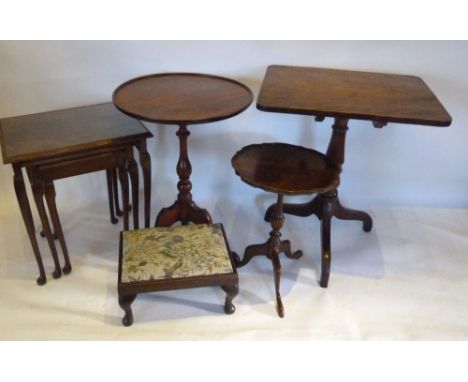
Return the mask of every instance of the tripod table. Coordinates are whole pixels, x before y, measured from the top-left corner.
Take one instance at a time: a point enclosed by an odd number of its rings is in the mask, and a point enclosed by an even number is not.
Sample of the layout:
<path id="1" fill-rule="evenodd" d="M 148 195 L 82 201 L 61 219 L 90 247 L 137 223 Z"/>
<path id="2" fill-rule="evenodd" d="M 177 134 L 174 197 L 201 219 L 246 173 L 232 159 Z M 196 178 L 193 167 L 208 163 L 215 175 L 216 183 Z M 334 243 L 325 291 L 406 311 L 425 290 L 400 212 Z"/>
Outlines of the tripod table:
<path id="1" fill-rule="evenodd" d="M 372 121 L 374 127 L 380 128 L 391 122 L 420 125 L 447 126 L 451 125 L 451 117 L 423 80 L 415 76 L 304 67 L 272 65 L 268 67 L 257 102 L 257 108 L 262 111 L 316 116 L 316 121 L 323 121 L 326 116 L 334 118 L 333 130 L 326 154 L 329 160 L 341 171 L 344 162 L 346 133 L 349 119 L 367 120 Z M 331 218 L 362 221 L 364 231 L 369 232 L 372 227 L 372 219 L 366 212 L 354 210 L 343 207 L 338 198 L 338 190 L 336 188 L 319 194 L 310 202 L 302 204 L 284 204 L 283 213 L 306 217 L 315 214 L 322 222 L 322 251 L 323 261 L 329 265 L 331 259 L 330 242 L 323 238 L 329 235 Z M 269 222 L 276 205 L 271 205 L 265 215 L 265 220 Z M 325 288 L 328 284 L 328 272 L 322 274 L 320 285 Z"/>
<path id="2" fill-rule="evenodd" d="M 191 166 L 188 155 L 187 140 L 190 132 L 186 126 L 217 121 L 232 117 L 240 113 L 248 107 L 253 99 L 251 90 L 239 82 L 226 78 L 204 74 L 188 73 L 163 73 L 139 77 L 128 81 L 119 86 L 113 93 L 113 101 L 116 107 L 128 115 L 141 120 L 158 123 L 178 125 L 177 135 L 179 139 L 180 152 L 177 167 L 177 173 L 180 179 L 177 186 L 179 192 L 177 199 L 170 207 L 164 208 L 160 211 L 156 219 L 155 225 L 159 227 L 168 227 L 179 221 L 184 225 L 190 222 L 198 224 L 213 223 L 208 211 L 199 207 L 193 202 L 191 193 L 192 185 L 190 180 Z"/>

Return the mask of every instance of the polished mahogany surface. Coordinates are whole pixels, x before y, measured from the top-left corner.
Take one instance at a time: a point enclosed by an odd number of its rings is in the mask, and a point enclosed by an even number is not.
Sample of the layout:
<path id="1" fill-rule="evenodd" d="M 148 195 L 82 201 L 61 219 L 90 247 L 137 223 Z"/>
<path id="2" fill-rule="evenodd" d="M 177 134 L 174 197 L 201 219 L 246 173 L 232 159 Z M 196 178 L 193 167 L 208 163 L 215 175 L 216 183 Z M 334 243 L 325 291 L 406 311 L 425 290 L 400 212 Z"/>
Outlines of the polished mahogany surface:
<path id="1" fill-rule="evenodd" d="M 115 90 L 113 96 L 113 101 L 117 108 L 129 115 L 138 119 L 152 122 L 182 125 L 210 122 L 229 118 L 238 114 L 247 108 L 253 100 L 253 96 L 251 90 L 239 82 L 221 77 L 203 74 L 189 73 L 162 73 L 135 78 L 124 83 Z"/>
<path id="2" fill-rule="evenodd" d="M 443 106 L 422 79 L 414 76 L 304 67 L 272 65 L 268 67 L 260 92 L 257 103 L 258 109 L 266 111 L 310 115 L 321 117 L 328 117 L 370 120 L 383 123 L 392 122 L 439 126 L 449 126 L 452 119 Z"/>
<path id="3" fill-rule="evenodd" d="M 232 164 L 236 172 L 244 182 L 267 191 L 283 194 L 307 194 L 324 192 L 337 187 L 339 183 L 339 169 L 329 163 L 325 155 L 314 150 L 298 146 L 281 143 L 265 143 L 249 145 L 243 148 L 232 157 Z"/>
<path id="4" fill-rule="evenodd" d="M 4 163 L 10 163 L 40 159 L 92 149 L 103 147 L 129 139 L 151 137 L 152 135 L 140 122 L 123 114 L 111 103 L 106 103 L 95 105 L 7 118 L 0 120 L 0 138 Z"/>

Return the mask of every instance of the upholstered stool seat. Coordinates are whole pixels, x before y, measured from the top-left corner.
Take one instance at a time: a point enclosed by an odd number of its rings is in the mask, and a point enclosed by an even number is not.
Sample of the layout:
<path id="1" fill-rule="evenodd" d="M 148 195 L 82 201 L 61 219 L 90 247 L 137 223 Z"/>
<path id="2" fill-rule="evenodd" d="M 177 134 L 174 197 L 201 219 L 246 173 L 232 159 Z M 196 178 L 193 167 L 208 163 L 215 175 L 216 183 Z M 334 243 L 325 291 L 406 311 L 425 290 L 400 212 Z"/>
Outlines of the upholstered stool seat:
<path id="1" fill-rule="evenodd" d="M 160 227 L 121 232 L 118 289 L 120 306 L 126 312 L 122 321 L 125 326 L 131 325 L 133 321 L 131 305 L 138 293 L 208 286 L 221 286 L 227 294 L 224 308 L 226 313 L 233 313 L 235 309 L 232 300 L 238 294 L 238 277 L 222 224 L 212 224 L 186 225 L 174 227 Z"/>

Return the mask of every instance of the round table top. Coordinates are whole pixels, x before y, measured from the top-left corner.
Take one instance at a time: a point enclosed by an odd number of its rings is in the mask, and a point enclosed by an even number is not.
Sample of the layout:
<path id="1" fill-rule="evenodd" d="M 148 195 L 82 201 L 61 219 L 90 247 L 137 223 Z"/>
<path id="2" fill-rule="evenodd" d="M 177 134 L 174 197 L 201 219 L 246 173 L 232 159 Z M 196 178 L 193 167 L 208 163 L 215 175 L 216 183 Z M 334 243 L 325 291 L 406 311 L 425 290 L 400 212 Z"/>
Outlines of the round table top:
<path id="1" fill-rule="evenodd" d="M 247 108 L 253 100 L 253 95 L 250 89 L 244 85 L 236 81 L 222 77 L 204 74 L 190 73 L 161 73 L 134 78 L 120 85 L 113 93 L 113 101 L 116 107 L 126 114 L 138 119 L 151 122 L 182 125 L 195 124 L 217 121 L 235 116 Z"/>
<path id="2" fill-rule="evenodd" d="M 322 193 L 338 187 L 339 183 L 339 169 L 329 164 L 326 156 L 318 151 L 285 143 L 265 143 L 246 146 L 236 153 L 232 159 L 232 166 L 243 181 L 252 186 L 280 194 L 301 194 Z"/>

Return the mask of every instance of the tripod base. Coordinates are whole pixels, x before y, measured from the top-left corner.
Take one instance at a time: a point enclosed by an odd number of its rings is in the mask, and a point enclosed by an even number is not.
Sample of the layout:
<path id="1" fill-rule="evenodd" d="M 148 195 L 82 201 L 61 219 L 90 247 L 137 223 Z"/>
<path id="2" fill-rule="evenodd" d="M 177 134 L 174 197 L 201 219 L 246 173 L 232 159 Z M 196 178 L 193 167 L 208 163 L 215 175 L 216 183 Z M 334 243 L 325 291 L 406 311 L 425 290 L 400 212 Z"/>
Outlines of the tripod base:
<path id="1" fill-rule="evenodd" d="M 362 211 L 354 210 L 343 207 L 338 198 L 338 193 L 336 189 L 322 194 L 318 194 L 311 202 L 300 204 L 284 204 L 283 209 L 284 213 L 304 217 L 312 215 L 316 215 L 321 222 L 321 240 L 322 254 L 321 277 L 319 283 L 321 287 L 326 288 L 329 280 L 331 261 L 331 221 L 332 217 L 342 220 L 353 220 L 362 221 L 364 232 L 370 232 L 373 224 L 370 215 Z M 266 222 L 273 218 L 276 204 L 272 204 L 267 210 L 264 218 Z"/>

